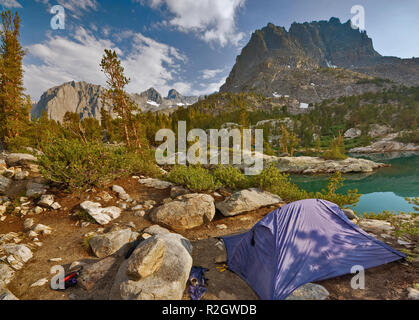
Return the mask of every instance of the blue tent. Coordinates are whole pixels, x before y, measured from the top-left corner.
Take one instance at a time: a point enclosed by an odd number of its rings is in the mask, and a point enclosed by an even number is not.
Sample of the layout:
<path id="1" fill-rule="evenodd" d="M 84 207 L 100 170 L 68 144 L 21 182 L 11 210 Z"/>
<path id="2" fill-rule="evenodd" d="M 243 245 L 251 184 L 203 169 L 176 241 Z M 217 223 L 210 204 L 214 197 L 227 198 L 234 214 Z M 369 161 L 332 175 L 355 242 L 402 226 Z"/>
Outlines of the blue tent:
<path id="1" fill-rule="evenodd" d="M 366 233 L 348 219 L 340 208 L 335 204 L 324 200 L 312 199 L 292 203 L 274 211 L 259 222 L 247 233 L 224 238 L 228 256 L 228 267 L 246 281 L 261 298 L 265 300 L 284 299 L 299 287 L 307 283 L 324 280 L 351 273 L 351 267 L 359 265 L 366 269 L 402 259 L 406 256 Z"/>

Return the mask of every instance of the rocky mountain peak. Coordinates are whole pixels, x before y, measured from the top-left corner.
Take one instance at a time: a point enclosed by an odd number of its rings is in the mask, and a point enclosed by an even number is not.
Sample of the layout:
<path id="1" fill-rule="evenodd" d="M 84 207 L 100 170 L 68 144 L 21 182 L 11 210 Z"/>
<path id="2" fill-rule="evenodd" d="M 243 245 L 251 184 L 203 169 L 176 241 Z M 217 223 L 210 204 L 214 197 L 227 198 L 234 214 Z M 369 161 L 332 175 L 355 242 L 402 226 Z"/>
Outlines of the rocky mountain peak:
<path id="1" fill-rule="evenodd" d="M 288 31 L 283 27 L 270 23 L 253 33 L 249 42 L 242 50 L 225 84 L 220 88 L 220 92 L 232 92 L 253 91 L 258 92 L 270 97 L 275 96 L 289 96 L 305 103 L 316 102 L 337 96 L 381 90 L 381 86 L 372 86 L 377 77 L 407 85 L 419 85 L 419 65 L 415 59 L 402 59 L 391 57 L 384 57 L 375 51 L 372 40 L 365 31 L 352 28 L 351 21 L 343 23 L 337 18 L 333 17 L 329 20 L 299 23 L 295 22 L 291 25 Z"/>
<path id="2" fill-rule="evenodd" d="M 168 94 L 167 99 L 171 99 L 173 100 L 178 99 L 184 97 L 177 91 L 178 90 L 173 89 L 169 90 Z"/>

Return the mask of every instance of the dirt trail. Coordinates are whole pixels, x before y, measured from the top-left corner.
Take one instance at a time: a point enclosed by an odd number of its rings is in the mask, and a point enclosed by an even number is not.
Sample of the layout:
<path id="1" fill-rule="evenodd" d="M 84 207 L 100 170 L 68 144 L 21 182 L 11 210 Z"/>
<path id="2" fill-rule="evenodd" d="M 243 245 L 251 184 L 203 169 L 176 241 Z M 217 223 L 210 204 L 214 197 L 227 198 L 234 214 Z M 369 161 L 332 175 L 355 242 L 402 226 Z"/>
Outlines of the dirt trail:
<path id="1" fill-rule="evenodd" d="M 31 217 L 38 223 L 50 226 L 54 230 L 52 235 L 39 237 L 43 245 L 34 251 L 34 256 L 15 277 L 8 287 L 19 299 L 28 300 L 62 300 L 73 299 L 78 289 L 69 289 L 64 292 L 54 291 L 50 289 L 48 284 L 41 287 L 30 288 L 30 285 L 43 278 L 51 279 L 50 268 L 58 264 L 68 267 L 72 262 L 84 259 L 96 259 L 84 246 L 83 241 L 86 234 L 97 230 L 101 226 L 93 224 L 82 228 L 77 218 L 70 215 L 78 205 L 88 198 L 94 201 L 100 189 L 83 195 L 58 193 L 56 199 L 64 208 L 56 213 L 50 212 Z M 256 223 L 275 208 L 271 207 L 250 212 L 249 214 L 226 218 L 217 212 L 214 220 L 207 225 L 180 233 L 191 240 L 194 247 L 193 251 L 194 265 L 204 267 L 209 269 L 206 276 L 209 280 L 207 293 L 204 299 L 225 299 L 230 300 L 239 299 L 250 300 L 258 298 L 251 288 L 235 274 L 229 271 L 221 273 L 217 270 L 214 259 L 218 252 L 215 245 L 217 237 L 248 231 Z M 396 262 L 366 271 L 366 290 L 352 290 L 350 286 L 351 275 L 324 281 L 320 283 L 329 290 L 331 299 L 407 299 L 407 288 L 419 282 L 419 275 L 417 269 L 405 263 Z M 121 186 L 138 202 L 153 200 L 160 204 L 171 195 L 169 190 L 156 190 L 139 185 L 135 179 L 121 179 L 113 183 Z M 109 227 L 113 225 L 125 226 L 129 222 L 135 223 L 136 230 L 141 230 L 153 224 L 146 218 L 137 216 L 131 211 L 124 211 L 120 217 L 112 222 Z M 11 232 L 23 232 L 23 219 L 12 215 L 4 223 L 0 223 L 0 234 Z M 115 193 L 113 199 L 108 202 L 101 202 L 106 206 L 117 205 Z M 101 299 L 105 298 L 100 296 L 93 297 L 85 295 L 86 299 Z M 62 258 L 61 262 L 48 262 L 53 258 Z M 108 286 L 112 279 L 107 279 L 104 287 Z M 219 229 L 218 225 L 225 225 L 227 229 Z M 80 291 L 76 296 L 81 297 Z"/>

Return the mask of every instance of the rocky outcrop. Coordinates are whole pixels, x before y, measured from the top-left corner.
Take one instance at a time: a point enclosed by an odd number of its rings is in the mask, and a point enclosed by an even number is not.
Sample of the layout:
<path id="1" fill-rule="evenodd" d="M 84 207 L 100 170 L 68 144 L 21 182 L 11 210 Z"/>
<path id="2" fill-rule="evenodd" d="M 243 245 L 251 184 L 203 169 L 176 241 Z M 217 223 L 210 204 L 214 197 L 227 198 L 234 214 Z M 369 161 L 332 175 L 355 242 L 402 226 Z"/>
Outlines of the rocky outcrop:
<path id="1" fill-rule="evenodd" d="M 312 174 L 333 173 L 338 171 L 342 173 L 365 173 L 372 172 L 377 169 L 387 166 L 387 165 L 381 163 L 377 163 L 370 160 L 353 158 L 348 158 L 344 160 L 327 160 L 316 157 L 304 157 L 286 157 L 278 158 L 275 160 L 270 160 L 275 164 L 279 171 L 284 173 L 305 174 Z"/>
<path id="2" fill-rule="evenodd" d="M 174 200 L 154 209 L 150 215 L 151 220 L 155 223 L 161 224 L 176 230 L 190 229 L 212 221 L 215 214 L 215 209 L 214 200 L 210 195 L 204 194 L 185 194 L 187 195 L 180 196 Z"/>
<path id="3" fill-rule="evenodd" d="M 373 143 L 370 146 L 354 148 L 348 151 L 351 153 L 377 153 L 394 152 L 415 151 L 419 151 L 419 145 L 412 143 L 404 143 L 393 140 L 398 137 L 399 133 L 394 133 L 388 135 L 380 140 Z"/>
<path id="4" fill-rule="evenodd" d="M 235 193 L 224 201 L 216 203 L 216 208 L 221 211 L 224 216 L 235 216 L 247 212 L 282 202 L 282 200 L 279 196 L 266 192 L 256 189 L 249 189 L 247 190 L 243 190 Z"/>
<path id="5" fill-rule="evenodd" d="M 110 293 L 110 300 L 179 300 L 182 298 L 192 265 L 192 247 L 189 241 L 180 235 L 164 231 L 160 228 L 153 228 L 158 233 L 152 234 L 153 230 L 144 230 L 153 236 L 142 242 L 136 249 L 133 255 L 122 263 L 115 278 L 113 286 Z"/>
<path id="6" fill-rule="evenodd" d="M 45 92 L 41 97 L 39 101 L 32 109 L 31 114 L 33 118 L 39 118 L 45 111 L 49 118 L 61 122 L 67 112 L 77 113 L 83 118 L 91 117 L 100 120 L 101 116 L 101 109 L 103 108 L 113 116 L 115 116 L 109 106 L 103 104 L 102 97 L 105 91 L 104 87 L 84 82 L 78 82 L 72 81 L 50 89 Z M 140 94 L 129 95 L 138 105 L 142 111 L 163 112 L 170 112 L 175 110 L 181 106 L 187 106 L 196 102 L 198 97 L 187 97 L 183 96 L 174 90 L 169 91 L 168 97 L 164 98 L 153 88 L 151 88 Z"/>
<path id="7" fill-rule="evenodd" d="M 294 98 L 303 103 L 319 102 L 325 99 L 359 94 L 371 91 L 381 91 L 383 87 L 390 87 L 392 81 L 409 85 L 419 85 L 419 59 L 401 59 L 390 57 L 383 57 L 374 50 L 372 40 L 366 33 L 355 30 L 351 27 L 351 22 L 342 23 L 336 18 L 332 18 L 328 21 L 316 21 L 308 23 L 293 23 L 288 31 L 282 27 L 276 26 L 270 23 L 265 27 L 253 33 L 249 42 L 243 49 L 224 85 L 220 88 L 220 92 L 233 92 L 252 91 L 259 92 L 273 99 L 281 99 L 286 96 Z M 376 77 L 391 80 L 376 84 Z"/>

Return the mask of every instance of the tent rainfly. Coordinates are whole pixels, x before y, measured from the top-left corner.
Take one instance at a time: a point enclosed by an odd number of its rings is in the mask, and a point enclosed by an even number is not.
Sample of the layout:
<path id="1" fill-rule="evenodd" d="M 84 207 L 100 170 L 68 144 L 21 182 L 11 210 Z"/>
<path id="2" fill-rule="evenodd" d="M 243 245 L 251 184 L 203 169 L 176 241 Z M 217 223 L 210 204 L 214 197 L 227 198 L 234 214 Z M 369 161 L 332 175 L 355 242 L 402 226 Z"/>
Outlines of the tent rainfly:
<path id="1" fill-rule="evenodd" d="M 248 232 L 240 235 L 230 236 L 223 239 L 227 249 L 229 269 L 243 278 L 263 300 L 281 300 L 286 298 L 295 290 L 306 283 L 324 280 L 351 273 L 351 269 L 355 266 L 361 266 L 366 269 L 389 263 L 406 257 L 406 256 L 370 235 L 351 222 L 337 205 L 328 201 L 315 199 L 294 202 L 272 212 L 259 222 Z"/>

